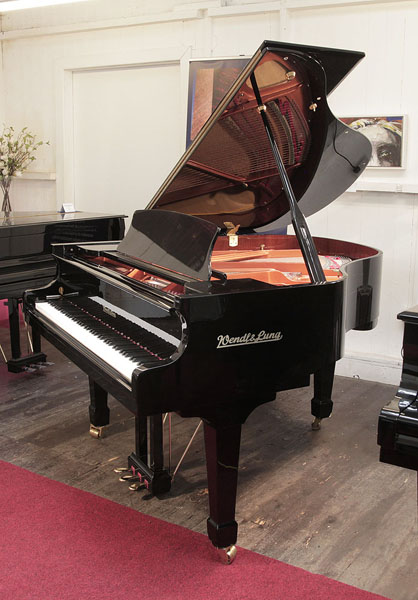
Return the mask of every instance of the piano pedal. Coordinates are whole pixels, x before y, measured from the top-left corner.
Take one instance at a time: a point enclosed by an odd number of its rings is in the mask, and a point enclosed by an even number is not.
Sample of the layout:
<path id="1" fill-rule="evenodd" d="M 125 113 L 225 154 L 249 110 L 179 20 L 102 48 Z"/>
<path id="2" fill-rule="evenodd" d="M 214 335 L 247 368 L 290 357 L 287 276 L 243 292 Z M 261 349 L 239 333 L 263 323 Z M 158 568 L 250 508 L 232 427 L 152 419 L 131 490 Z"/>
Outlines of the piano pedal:
<path id="1" fill-rule="evenodd" d="M 122 473 L 131 472 L 131 469 L 127 467 L 118 467 L 114 469 L 114 472 L 118 474 Z"/>
<path id="2" fill-rule="evenodd" d="M 144 482 L 142 482 L 138 480 L 138 481 L 133 483 L 130 485 L 129 486 L 129 490 L 132 491 L 138 491 L 140 488 L 145 487 Z"/>
<path id="3" fill-rule="evenodd" d="M 54 363 L 47 362 L 41 361 L 43 362 L 31 363 L 26 366 L 22 367 L 22 371 L 28 372 L 31 373 L 47 368 L 49 366 L 53 365 Z"/>
<path id="4" fill-rule="evenodd" d="M 90 427 L 89 432 L 91 436 L 97 439 L 104 437 L 105 426 L 95 426 L 91 424 L 90 423 Z"/>
<path id="5" fill-rule="evenodd" d="M 124 474 L 119 477 L 119 481 L 122 482 L 134 482 L 138 481 L 139 482 L 141 481 L 139 477 L 131 472 L 128 474 Z"/>
<path id="6" fill-rule="evenodd" d="M 321 428 L 321 421 L 322 419 L 318 417 L 315 417 L 312 423 L 311 427 L 313 431 L 320 430 Z"/>

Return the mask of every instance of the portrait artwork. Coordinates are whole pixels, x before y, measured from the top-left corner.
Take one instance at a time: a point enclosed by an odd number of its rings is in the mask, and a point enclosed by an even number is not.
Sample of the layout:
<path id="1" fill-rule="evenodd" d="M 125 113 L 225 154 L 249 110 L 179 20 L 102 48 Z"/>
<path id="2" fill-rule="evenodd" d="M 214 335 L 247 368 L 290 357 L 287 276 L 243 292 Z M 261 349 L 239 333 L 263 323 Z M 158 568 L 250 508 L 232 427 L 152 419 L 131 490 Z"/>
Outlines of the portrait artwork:
<path id="1" fill-rule="evenodd" d="M 404 130 L 405 116 L 370 116 L 366 117 L 362 117 L 340 118 L 340 120 L 351 128 L 365 135 L 370 141 L 372 145 L 372 155 L 367 167 L 402 168 L 404 160 Z"/>

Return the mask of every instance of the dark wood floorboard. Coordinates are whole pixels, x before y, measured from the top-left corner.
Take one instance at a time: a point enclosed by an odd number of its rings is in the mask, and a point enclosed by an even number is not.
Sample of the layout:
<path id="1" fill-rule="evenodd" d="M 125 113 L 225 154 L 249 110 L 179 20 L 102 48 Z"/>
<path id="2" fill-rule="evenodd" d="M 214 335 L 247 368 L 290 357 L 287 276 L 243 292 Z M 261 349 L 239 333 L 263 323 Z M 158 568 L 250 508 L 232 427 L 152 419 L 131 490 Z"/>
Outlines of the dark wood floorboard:
<path id="1" fill-rule="evenodd" d="M 279 394 L 275 402 L 260 407 L 251 415 L 243 429 L 237 508 L 239 528 L 239 545 L 300 567 L 386 596 L 394 600 L 416 600 L 417 560 L 417 485 L 415 472 L 379 463 L 376 430 L 379 409 L 395 394 L 395 386 L 337 377 L 334 390 L 335 411 L 319 432 L 310 431 L 310 402 L 312 391 L 308 388 Z M 104 439 L 94 440 L 89 434 L 87 377 L 44 341 L 44 346 L 52 365 L 34 372 L 6 377 L 6 366 L 0 365 L 0 458 L 35 472 L 107 498 L 141 511 L 206 534 L 207 492 L 202 431 L 198 434 L 169 494 L 162 500 L 143 492 L 129 492 L 127 484 L 119 482 L 112 468 L 124 464 L 133 447 L 133 417 L 111 397 L 111 424 Z M 198 421 L 173 415 L 173 463 L 178 459 Z M 0 339 L 5 351 L 9 352 L 7 331 L 2 329 Z"/>

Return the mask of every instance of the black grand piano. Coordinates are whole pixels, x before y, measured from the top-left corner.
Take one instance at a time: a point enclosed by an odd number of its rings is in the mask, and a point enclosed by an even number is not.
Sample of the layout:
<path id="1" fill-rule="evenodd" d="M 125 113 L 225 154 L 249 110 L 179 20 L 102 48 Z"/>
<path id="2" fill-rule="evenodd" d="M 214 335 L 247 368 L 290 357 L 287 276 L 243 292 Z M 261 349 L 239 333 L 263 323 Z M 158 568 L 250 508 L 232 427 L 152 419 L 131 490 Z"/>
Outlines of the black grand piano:
<path id="1" fill-rule="evenodd" d="M 342 355 L 346 329 L 369 330 L 377 324 L 382 256 L 378 250 L 345 241 L 311 237 L 300 207 L 308 214 L 320 209 L 346 190 L 366 167 L 370 154 L 369 140 L 334 118 L 327 104 L 327 96 L 364 55 L 356 52 L 266 41 L 262 44 L 148 206 L 134 213 L 131 227 L 122 242 L 54 245 L 59 275 L 49 286 L 25 294 L 27 321 L 89 375 L 91 396 L 90 417 L 94 428 L 108 424 L 107 392 L 112 394 L 136 416 L 135 450 L 128 459 L 129 467 L 155 495 L 169 490 L 171 481 L 162 456 L 162 415 L 174 411 L 185 417 L 200 417 L 204 422 L 210 512 L 208 520 L 208 538 L 232 560 L 237 533 L 235 509 L 241 426 L 255 407 L 275 399 L 277 391 L 308 386 L 313 375 L 314 393 L 311 405 L 315 429 L 332 411 L 331 396 L 335 363 Z M 271 231 L 292 222 L 295 235 L 274 235 Z"/>
<path id="2" fill-rule="evenodd" d="M 57 270 L 56 262 L 51 255 L 51 244 L 72 241 L 77 242 L 97 240 L 117 240 L 124 236 L 124 216 L 77 212 L 69 213 L 45 212 L 20 212 L 0 213 L 0 299 L 7 299 L 10 329 L 11 350 L 12 356 L 7 362 L 9 372 L 19 372 L 25 369 L 28 365 L 45 361 L 45 356 L 41 351 L 39 337 L 35 335 L 33 339 L 33 352 L 26 356 L 21 356 L 19 324 L 19 305 L 26 289 L 44 286 L 54 278 Z"/>

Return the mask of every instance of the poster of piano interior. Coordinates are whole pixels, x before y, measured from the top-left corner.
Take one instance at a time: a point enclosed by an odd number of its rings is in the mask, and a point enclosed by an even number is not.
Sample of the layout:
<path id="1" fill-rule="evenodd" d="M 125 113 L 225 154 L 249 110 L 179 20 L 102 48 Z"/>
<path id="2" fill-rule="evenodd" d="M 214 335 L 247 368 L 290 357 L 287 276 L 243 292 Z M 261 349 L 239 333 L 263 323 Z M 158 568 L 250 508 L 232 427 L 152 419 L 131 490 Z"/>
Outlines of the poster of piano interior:
<path id="1" fill-rule="evenodd" d="M 248 62 L 249 58 L 237 58 L 210 60 L 198 60 L 190 62 L 189 74 L 186 147 L 189 147 L 202 127 L 236 79 Z"/>
<path id="2" fill-rule="evenodd" d="M 360 117 L 340 118 L 341 121 L 363 134 L 369 139 L 372 145 L 372 155 L 368 167 L 387 168 L 403 168 L 405 151 L 404 147 L 405 119 L 405 115 L 401 116 L 374 116 Z"/>

